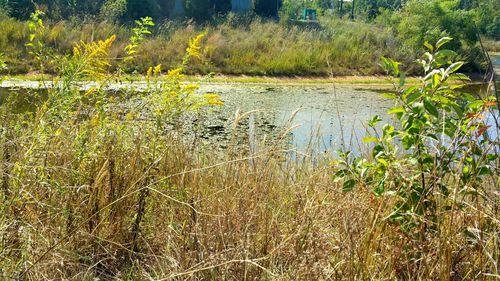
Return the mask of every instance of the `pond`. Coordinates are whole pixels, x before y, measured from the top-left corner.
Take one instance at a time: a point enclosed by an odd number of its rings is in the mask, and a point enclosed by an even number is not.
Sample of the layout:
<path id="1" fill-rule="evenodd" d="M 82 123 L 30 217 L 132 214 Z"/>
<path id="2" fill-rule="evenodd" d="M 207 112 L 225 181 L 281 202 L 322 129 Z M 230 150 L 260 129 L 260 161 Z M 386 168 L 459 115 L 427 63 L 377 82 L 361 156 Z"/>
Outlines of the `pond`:
<path id="1" fill-rule="evenodd" d="M 214 92 L 220 94 L 225 106 L 214 108 L 197 119 L 198 136 L 204 141 L 223 149 L 227 146 L 233 132 L 236 111 L 242 113 L 251 112 L 241 119 L 237 128 L 238 132 L 250 149 L 258 149 L 258 145 L 265 139 L 271 140 L 286 136 L 285 141 L 293 147 L 302 152 L 332 152 L 342 148 L 358 151 L 362 146 L 362 139 L 366 134 L 366 122 L 377 114 L 382 118 L 381 124 L 394 122 L 386 112 L 395 105 L 393 101 L 382 96 L 380 92 L 391 91 L 389 87 L 357 86 L 340 86 L 324 84 L 318 85 L 282 85 L 260 84 L 218 84 L 206 83 L 201 85 L 198 93 Z M 22 86 L 26 88 L 36 88 L 40 85 L 36 82 L 25 82 Z M 121 87 L 130 87 L 140 90 L 141 84 L 122 85 Z M 8 89 L 4 88 L 0 95 L 0 99 L 8 93 Z M 7 87 L 20 86 L 7 82 L 2 85 Z M 482 90 L 474 88 L 475 92 Z"/>
<path id="2" fill-rule="evenodd" d="M 208 127 L 213 126 L 219 129 L 223 135 L 228 135 L 228 130 L 232 130 L 235 111 L 246 112 L 252 111 L 248 118 L 241 120 L 249 131 L 250 143 L 256 143 L 265 135 L 272 137 L 278 136 L 289 128 L 288 140 L 293 146 L 303 151 L 307 150 L 328 151 L 338 149 L 342 147 L 357 147 L 366 132 L 364 125 L 366 121 L 375 115 L 378 115 L 390 122 L 386 115 L 387 110 L 393 105 L 393 101 L 386 99 L 375 89 L 366 89 L 349 86 L 318 85 L 300 86 L 258 85 L 241 87 L 241 85 L 204 85 L 199 90 L 219 93 L 225 103 L 225 107 L 214 110 Z"/>
<path id="3" fill-rule="evenodd" d="M 293 146 L 304 150 L 310 148 L 323 151 L 344 146 L 351 146 L 359 142 L 365 133 L 364 122 L 375 115 L 380 115 L 383 119 L 388 109 L 392 106 L 393 102 L 381 96 L 378 89 L 369 89 L 350 86 L 318 85 L 297 85 L 293 86 L 261 84 L 202 84 L 198 93 L 214 92 L 219 94 L 224 102 L 224 106 L 211 109 L 202 119 L 203 123 L 201 137 L 224 146 L 231 134 L 235 118 L 235 114 L 238 110 L 242 114 L 253 111 L 239 122 L 239 131 L 249 138 L 251 143 L 256 144 L 264 137 L 275 138 L 287 129 L 292 128 L 287 134 L 287 139 Z M 20 85 L 6 82 L 0 97 L 8 94 L 8 88 L 16 87 L 29 88 L 36 88 L 40 86 L 37 82 L 25 82 Z M 141 85 L 130 85 L 140 89 Z"/>

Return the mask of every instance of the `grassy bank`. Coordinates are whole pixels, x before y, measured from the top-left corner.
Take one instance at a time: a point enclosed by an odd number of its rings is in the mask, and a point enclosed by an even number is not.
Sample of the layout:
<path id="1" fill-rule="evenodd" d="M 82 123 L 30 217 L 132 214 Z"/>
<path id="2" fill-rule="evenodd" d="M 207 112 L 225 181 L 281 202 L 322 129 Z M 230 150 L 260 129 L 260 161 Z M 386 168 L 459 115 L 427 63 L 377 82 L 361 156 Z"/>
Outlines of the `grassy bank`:
<path id="1" fill-rule="evenodd" d="M 410 63 L 416 56 L 416 52 L 402 47 L 395 38 L 395 34 L 388 28 L 371 24 L 338 20 L 331 20 L 320 26 L 312 29 L 293 26 L 284 26 L 275 22 L 256 19 L 245 24 L 237 24 L 229 22 L 204 27 L 168 22 L 159 25 L 155 28 L 153 36 L 146 39 L 136 54 L 137 58 L 133 63 L 127 64 L 115 59 L 124 56 L 123 48 L 131 34 L 131 29 L 106 22 L 76 22 L 62 21 L 49 24 L 41 33 L 46 59 L 44 68 L 47 73 L 57 73 L 58 61 L 57 57 L 70 52 L 76 42 L 104 39 L 116 33 L 118 39 L 111 51 L 112 64 L 115 69 L 120 68 L 127 73 L 135 73 L 144 74 L 151 65 L 161 64 L 166 68 L 173 68 L 180 64 L 189 39 L 202 31 L 206 31 L 203 54 L 200 61 L 194 62 L 186 69 L 186 73 L 195 74 L 205 74 L 212 73 L 229 75 L 272 76 L 326 76 L 379 75 L 383 73 L 377 64 L 382 56 L 391 56 Z M 30 33 L 27 23 L 4 17 L 1 20 L 0 41 L 0 48 L 3 52 L 11 74 L 25 74 L 38 69 L 36 61 L 25 46 Z"/>

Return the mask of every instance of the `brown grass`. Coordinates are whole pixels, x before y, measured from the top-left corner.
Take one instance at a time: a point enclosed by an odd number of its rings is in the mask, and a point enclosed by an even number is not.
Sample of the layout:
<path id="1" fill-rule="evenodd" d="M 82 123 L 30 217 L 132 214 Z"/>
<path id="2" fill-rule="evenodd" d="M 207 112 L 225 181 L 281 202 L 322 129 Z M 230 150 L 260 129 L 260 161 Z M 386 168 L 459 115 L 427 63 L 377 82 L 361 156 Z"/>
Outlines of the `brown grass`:
<path id="1" fill-rule="evenodd" d="M 81 157 L 77 143 L 70 136 L 51 137 L 42 151 L 30 151 L 31 136 L 21 139 L 8 139 L 8 129 L 2 140 L 3 208 L 0 224 L 1 238 L 0 267 L 3 278 L 34 280 L 56 279 L 91 280 L 96 277 L 108 280 L 362 280 L 370 279 L 453 280 L 473 279 L 492 280 L 486 274 L 497 274 L 498 236 L 486 233 L 476 243 L 463 234 L 465 230 L 495 224 L 498 232 L 498 211 L 490 208 L 498 205 L 497 196 L 486 200 L 480 205 L 469 202 L 463 208 L 441 213 L 437 231 L 422 241 L 415 241 L 386 219 L 391 210 L 391 196 L 376 198 L 367 190 L 361 187 L 351 193 L 343 193 L 340 186 L 332 182 L 334 168 L 324 159 L 285 159 L 280 145 L 268 147 L 255 154 L 239 153 L 236 147 L 221 155 L 212 153 L 209 148 L 193 147 L 172 136 L 162 138 L 162 149 L 155 160 L 148 156 L 148 138 L 138 132 L 134 141 L 124 141 L 123 136 L 107 136 L 99 147 L 86 147 L 86 157 Z M 138 209 L 139 194 L 146 189 L 150 193 L 144 209 Z M 138 215 L 142 215 L 142 224 L 135 234 L 133 225 Z M 136 233 L 137 248 L 131 248 Z M 99 137 L 90 133 L 89 140 Z"/>

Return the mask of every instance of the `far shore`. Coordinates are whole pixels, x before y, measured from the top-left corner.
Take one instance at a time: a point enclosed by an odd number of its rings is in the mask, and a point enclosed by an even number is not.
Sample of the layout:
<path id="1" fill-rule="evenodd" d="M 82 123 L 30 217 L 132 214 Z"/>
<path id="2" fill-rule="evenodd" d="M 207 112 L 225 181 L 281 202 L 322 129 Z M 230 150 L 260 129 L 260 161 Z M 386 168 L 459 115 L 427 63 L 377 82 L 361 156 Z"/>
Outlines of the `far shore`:
<path id="1" fill-rule="evenodd" d="M 184 75 L 182 80 L 186 83 L 207 84 L 234 84 L 257 85 L 287 85 L 291 86 L 312 85 L 325 85 L 329 84 L 333 85 L 356 86 L 384 86 L 388 87 L 392 86 L 399 85 L 399 79 L 386 76 L 310 76 L 260 76 L 238 75 L 216 75 L 212 76 L 206 75 Z M 23 87 L 22 84 L 28 82 L 32 83 L 37 82 L 49 83 L 53 81 L 57 81 L 57 77 L 49 74 L 31 74 L 21 75 L 10 75 L 0 76 L 0 87 Z M 147 82 L 148 78 L 143 75 L 131 75 L 128 74 L 120 76 L 111 76 L 109 79 L 111 84 L 136 83 L 140 83 Z M 421 77 L 406 77 L 406 85 L 418 85 L 421 81 Z M 470 75 L 473 84 L 480 84 L 484 83 L 481 75 L 475 74 Z M 164 74 L 159 76 L 150 77 L 149 81 L 156 82 L 162 82 L 165 78 Z M 81 82 L 86 83 L 83 79 Z"/>
<path id="2" fill-rule="evenodd" d="M 322 85 L 326 84 L 353 85 L 391 86 L 394 83 L 399 83 L 399 80 L 392 80 L 387 76 L 297 76 L 290 77 L 288 76 L 258 76 L 236 75 L 217 75 L 213 76 L 191 75 L 185 75 L 182 80 L 187 83 L 191 82 L 193 83 L 208 84 L 212 83 L 217 84 L 253 84 L 286 85 Z M 34 82 L 39 81 L 53 81 L 57 80 L 57 76 L 42 74 L 27 74 L 25 75 L 6 75 L 3 80 L 9 84 L 16 83 L 21 83 L 24 81 Z M 143 82 L 147 81 L 146 76 L 140 75 L 124 75 L 119 77 L 111 77 L 112 82 Z M 407 84 L 419 84 L 421 77 L 409 77 L 405 79 Z M 150 77 L 150 81 L 158 82 L 163 80 L 165 76 Z"/>

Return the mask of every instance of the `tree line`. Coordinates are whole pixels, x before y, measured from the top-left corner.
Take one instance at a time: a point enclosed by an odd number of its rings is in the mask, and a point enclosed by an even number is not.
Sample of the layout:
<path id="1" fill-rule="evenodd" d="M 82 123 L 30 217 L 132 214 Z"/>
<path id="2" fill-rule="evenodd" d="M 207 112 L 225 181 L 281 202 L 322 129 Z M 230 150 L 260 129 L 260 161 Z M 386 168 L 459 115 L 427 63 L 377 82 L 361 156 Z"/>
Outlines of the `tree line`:
<path id="1" fill-rule="evenodd" d="M 86 17 L 105 17 L 109 19 L 125 21 L 146 16 L 150 16 L 156 19 L 174 17 L 174 8 L 176 4 L 176 0 L 87 0 L 83 1 L 73 0 L 0 0 L 0 9 L 5 10 L 10 16 L 20 19 L 25 19 L 29 18 L 30 14 L 37 9 L 44 11 L 48 17 L 55 20 L 68 19 L 75 17 L 83 18 Z M 200 21 L 205 21 L 216 15 L 226 14 L 231 11 L 231 0 L 180 0 L 184 12 L 187 17 Z M 283 0 L 252 0 L 253 11 L 258 15 L 265 17 L 277 17 L 279 8 L 280 8 Z"/>

